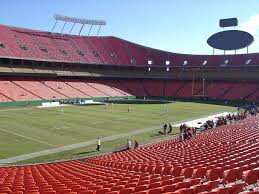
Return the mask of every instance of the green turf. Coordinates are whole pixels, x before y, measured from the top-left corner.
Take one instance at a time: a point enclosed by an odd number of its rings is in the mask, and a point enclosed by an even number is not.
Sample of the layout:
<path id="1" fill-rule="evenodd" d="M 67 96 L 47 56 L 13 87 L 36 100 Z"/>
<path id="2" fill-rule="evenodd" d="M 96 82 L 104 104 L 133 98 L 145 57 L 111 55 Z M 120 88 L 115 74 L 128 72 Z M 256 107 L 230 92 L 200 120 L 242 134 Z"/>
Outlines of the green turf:
<path id="1" fill-rule="evenodd" d="M 90 156 L 94 156 L 107 153 L 121 150 L 125 149 L 127 139 L 125 138 L 121 138 L 116 140 L 105 142 L 103 142 L 101 146 L 101 150 L 99 152 L 95 150 L 97 145 L 93 145 L 80 148 L 72 150 L 49 155 L 18 162 L 15 164 L 25 164 L 44 163 L 54 161 L 75 159 L 88 157 Z M 152 131 L 139 135 L 137 135 L 126 137 L 132 140 L 134 145 L 134 140 L 136 140 L 142 144 L 158 142 L 156 141 L 175 137 L 177 128 L 175 129 L 173 133 L 166 136 L 161 134 L 157 133 L 157 130 Z"/>
<path id="2" fill-rule="evenodd" d="M 175 122 L 203 116 L 214 113 L 228 111 L 232 111 L 237 110 L 232 107 L 186 102 L 178 102 L 166 104 L 116 104 L 112 107 L 106 109 L 105 106 L 86 106 L 88 107 L 77 106 L 63 107 L 64 112 L 62 113 L 61 108 L 56 108 L 40 109 L 36 108 L 6 109 L 0 110 L 0 159 L 47 149 L 81 142 L 94 139 L 98 136 L 103 137 L 114 135 L 121 133 L 126 133 L 131 131 L 160 125 L 164 122 Z M 95 146 L 89 146 L 86 148 L 82 148 L 62 153 L 55 154 L 30 160 L 34 162 L 57 159 L 65 159 L 80 156 L 97 154 L 93 152 Z M 109 142 L 103 143 L 103 152 L 110 151 L 117 147 L 123 146 L 126 139 L 120 139 Z M 130 138 L 137 138 L 141 141 L 147 142 L 153 139 L 162 138 L 156 135 L 158 131 L 152 131 L 145 134 L 138 135 Z M 130 106 L 130 112 L 128 112 L 128 106 Z M 168 110 L 167 114 L 164 113 Z"/>

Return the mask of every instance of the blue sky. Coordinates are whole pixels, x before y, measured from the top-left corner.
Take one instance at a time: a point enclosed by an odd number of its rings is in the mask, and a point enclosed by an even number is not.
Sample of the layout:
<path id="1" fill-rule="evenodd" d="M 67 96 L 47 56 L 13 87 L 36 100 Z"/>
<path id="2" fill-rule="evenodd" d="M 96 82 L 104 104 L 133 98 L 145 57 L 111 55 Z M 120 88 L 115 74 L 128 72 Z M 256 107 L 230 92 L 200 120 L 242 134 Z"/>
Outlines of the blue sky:
<path id="1" fill-rule="evenodd" d="M 107 22 L 107 26 L 101 30 L 101 35 L 110 35 L 115 36 L 144 45 L 164 50 L 181 53 L 202 54 L 211 54 L 213 49 L 206 44 L 206 39 L 214 33 L 223 30 L 218 26 L 219 18 L 237 17 L 239 21 L 239 29 L 246 30 L 252 33 L 256 40 L 250 48 L 248 52 L 259 52 L 259 0 L 42 0 L 8 0 L 1 2 L 1 12 L 0 23 L 3 24 L 50 31 L 54 23 L 53 14 L 60 14 L 77 17 L 95 19 L 105 19 Z M 61 22 L 56 29 L 60 30 L 62 26 Z M 242 53 L 247 51 L 244 49 L 237 52 Z M 88 28 L 85 28 L 84 34 L 87 34 Z M 97 28 L 94 28 L 93 34 L 97 32 Z M 69 25 L 67 25 L 66 31 L 69 32 Z M 219 54 L 224 53 L 221 51 L 215 51 Z"/>

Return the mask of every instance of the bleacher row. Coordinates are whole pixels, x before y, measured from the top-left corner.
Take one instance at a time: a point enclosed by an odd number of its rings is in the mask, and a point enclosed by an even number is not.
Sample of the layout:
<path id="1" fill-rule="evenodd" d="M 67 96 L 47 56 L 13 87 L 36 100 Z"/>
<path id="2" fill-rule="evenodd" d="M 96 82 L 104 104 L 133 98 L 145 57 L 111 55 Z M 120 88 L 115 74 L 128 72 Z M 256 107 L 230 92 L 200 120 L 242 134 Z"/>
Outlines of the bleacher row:
<path id="1" fill-rule="evenodd" d="M 238 66 L 259 65 L 259 54 L 222 55 L 193 55 L 172 53 L 142 46 L 114 37 L 85 37 L 70 35 L 65 35 L 20 28 L 0 25 L 0 58 L 22 59 L 42 61 L 50 61 L 75 63 L 92 64 L 123 65 L 135 65 L 148 66 L 152 65 L 161 66 L 189 66 L 202 67 L 206 66 L 213 67 Z"/>
<path id="2" fill-rule="evenodd" d="M 194 86 L 191 81 L 167 80 L 169 81 L 157 80 L 111 80 L 75 79 L 71 80 L 65 79 L 52 79 L 50 78 L 46 79 L 40 78 L 36 79 L 28 78 L 9 78 L 9 79 L 0 79 L 0 102 L 24 101 L 35 100 L 63 99 L 72 98 L 108 97 L 125 96 L 163 96 L 184 97 L 186 98 L 196 96 L 203 95 L 203 85 L 201 82 L 197 82 Z M 245 99 L 249 101 L 259 101 L 259 83 L 217 82 L 206 82 L 204 89 L 204 95 L 214 99 L 237 100 Z"/>
<path id="3" fill-rule="evenodd" d="M 128 194 L 132 193 L 141 194 L 158 194 L 162 193 L 173 194 L 186 194 L 201 193 L 212 194 L 259 193 L 259 117 L 247 117 L 249 118 L 224 126 L 218 127 L 197 135 L 191 139 L 183 142 L 179 142 L 179 138 L 168 140 L 154 144 L 148 145 L 135 149 L 109 154 L 88 159 L 48 164 L 14 167 L 0 167 L 0 193 L 24 194 L 77 194 Z"/>

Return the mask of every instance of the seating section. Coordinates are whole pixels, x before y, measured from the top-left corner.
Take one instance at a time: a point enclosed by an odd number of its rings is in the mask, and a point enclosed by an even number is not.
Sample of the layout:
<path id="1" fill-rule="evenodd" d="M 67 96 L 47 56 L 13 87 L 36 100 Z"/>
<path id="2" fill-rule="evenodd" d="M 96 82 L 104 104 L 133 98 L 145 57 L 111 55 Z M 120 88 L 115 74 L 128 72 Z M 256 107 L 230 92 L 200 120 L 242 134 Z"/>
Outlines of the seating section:
<path id="1" fill-rule="evenodd" d="M 148 93 L 149 96 L 163 96 L 163 90 L 164 86 L 163 84 L 163 80 L 145 80 L 142 82 L 143 86 Z"/>
<path id="2" fill-rule="evenodd" d="M 36 79 L 30 78 L 17 77 L 3 80 L 0 81 L 0 102 L 22 101 L 56 99 L 79 98 L 104 97 L 142 96 L 161 96 L 184 98 L 190 98 L 198 96 L 203 96 L 219 100 L 244 100 L 256 102 L 259 102 L 259 84 L 254 82 L 217 82 L 209 81 L 204 83 L 204 89 L 203 87 L 203 83 L 198 81 L 193 85 L 193 81 L 165 80 L 135 80 L 129 79 L 115 80 L 105 79 L 101 80 L 85 79 L 60 79 L 40 78 Z"/>
<path id="3" fill-rule="evenodd" d="M 109 80 L 108 82 L 106 81 L 102 81 L 102 83 L 109 86 L 122 94 L 126 96 L 130 96 L 134 95 L 133 92 L 126 88 L 122 86 L 121 82 L 126 82 L 125 80 L 123 81 Z"/>
<path id="4" fill-rule="evenodd" d="M 147 94 L 144 89 L 143 86 L 139 80 L 128 80 L 121 82 L 121 85 L 126 89 L 132 92 L 134 95 L 139 96 L 147 96 Z"/>
<path id="5" fill-rule="evenodd" d="M 79 80 L 75 80 L 71 81 L 68 80 L 64 82 L 76 89 L 82 92 L 90 97 L 103 97 L 107 96 L 106 94 L 95 88 L 82 81 Z"/>
<path id="6" fill-rule="evenodd" d="M 19 78 L 11 78 L 8 80 L 0 80 L 0 102 L 24 101 L 35 100 L 59 99 L 76 98 L 106 97 L 113 97 L 120 96 L 118 97 L 127 96 L 131 96 L 136 94 L 124 87 L 123 87 L 121 83 L 116 81 L 110 80 L 93 80 L 87 79 L 83 80 L 75 79 L 70 80 L 62 79 L 64 80 L 56 79 L 39 79 L 25 78 L 21 77 Z"/>
<path id="7" fill-rule="evenodd" d="M 218 127 L 196 135 L 192 139 L 182 142 L 177 138 L 160 142 L 155 144 L 148 145 L 135 149 L 105 155 L 78 161 L 72 161 L 40 165 L 8 167 L 0 167 L 0 193 L 8 193 L 21 194 L 25 193 L 44 194 L 61 194 L 65 193 L 74 194 L 123 194 L 132 193 L 145 194 L 176 193 L 180 194 L 185 193 L 191 194 L 198 193 L 258 193 L 259 175 L 259 116 L 251 116 L 243 120 L 235 122 L 225 126 Z"/>
<path id="8" fill-rule="evenodd" d="M 258 83 L 250 82 L 233 82 L 211 81 L 205 81 L 204 84 L 204 88 L 203 87 L 203 83 L 201 82 L 195 82 L 195 84 L 194 85 L 192 81 L 190 81 L 171 80 L 166 82 L 165 93 L 166 96 L 183 97 L 189 98 L 195 96 L 205 96 L 213 99 L 230 100 L 240 100 L 244 99 L 250 101 L 259 102 L 259 97 L 258 93 L 259 85 Z M 204 93 L 203 92 L 204 89 Z"/>
<path id="9" fill-rule="evenodd" d="M 259 53 L 250 54 L 228 55 L 192 55 L 172 53 L 146 47 L 136 44 L 114 37 L 83 37 L 71 35 L 64 35 L 56 33 L 45 32 L 20 28 L 0 25 L 0 37 L 2 46 L 1 46 L 0 51 L 1 57 L 26 59 L 31 60 L 53 61 L 74 63 L 91 64 L 98 64 L 119 65 L 123 66 L 127 65 L 134 66 L 149 66 L 148 61 L 151 60 L 153 65 L 157 66 L 180 67 L 223 67 L 254 66 L 258 65 L 259 59 Z M 170 61 L 170 64 L 166 65 L 166 61 Z M 204 61 L 208 61 L 205 64 Z"/>
<path id="10" fill-rule="evenodd" d="M 42 98 L 46 100 L 49 99 L 55 99 L 55 98 L 59 99 L 66 98 L 65 96 L 46 86 L 46 85 L 39 81 L 35 80 L 30 80 L 30 79 L 28 80 L 18 80 L 12 81 L 15 83 L 21 87 L 22 87 L 34 94 L 41 97 Z"/>
<path id="11" fill-rule="evenodd" d="M 76 98 L 85 97 L 89 97 L 89 96 L 82 92 L 74 88 L 62 81 L 51 80 L 47 80 L 42 82 L 43 84 L 51 88 L 51 89 L 60 93 L 68 98 Z"/>
<path id="12" fill-rule="evenodd" d="M 182 82 L 177 80 L 168 80 L 167 82 L 166 80 L 166 84 L 165 95 L 168 96 L 173 96 L 177 97 L 177 93 L 182 89 L 183 89 L 183 87 L 185 83 L 186 82 Z"/>
<path id="13" fill-rule="evenodd" d="M 89 82 L 91 81 L 87 81 L 87 84 L 94 88 L 99 90 L 100 91 L 101 91 L 107 95 L 108 96 L 124 96 L 124 94 L 123 94 L 109 86 L 104 83 L 103 83 L 99 81 L 100 82 L 93 81 Z"/>
<path id="14" fill-rule="evenodd" d="M 0 93 L 0 102 L 12 102 L 13 100 L 6 96 Z"/>
<path id="15" fill-rule="evenodd" d="M 5 96 L 5 98 L 1 98 L 1 100 L 5 100 L 10 101 L 10 100 L 15 101 L 20 101 L 37 100 L 41 100 L 42 98 L 37 96 L 33 94 L 29 91 L 17 85 L 13 82 L 8 80 L 0 80 L 0 92 L 2 96 Z"/>

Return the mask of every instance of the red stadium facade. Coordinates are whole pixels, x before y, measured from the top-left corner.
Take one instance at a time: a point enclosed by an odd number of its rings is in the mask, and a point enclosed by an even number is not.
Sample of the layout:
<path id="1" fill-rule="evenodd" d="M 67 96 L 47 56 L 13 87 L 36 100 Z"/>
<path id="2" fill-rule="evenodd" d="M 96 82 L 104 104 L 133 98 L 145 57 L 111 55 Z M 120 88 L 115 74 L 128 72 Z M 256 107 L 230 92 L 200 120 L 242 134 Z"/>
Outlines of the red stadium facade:
<path id="1" fill-rule="evenodd" d="M 150 96 L 190 98 L 198 96 L 203 96 L 213 99 L 258 101 L 259 92 L 258 87 L 258 78 L 259 54 L 219 55 L 192 55 L 172 53 L 142 46 L 114 37 L 89 37 L 59 34 L 6 26 L 0 26 L 0 72 L 2 76 L 0 83 L 0 101 L 4 102 L 77 98 L 120 96 Z"/>

